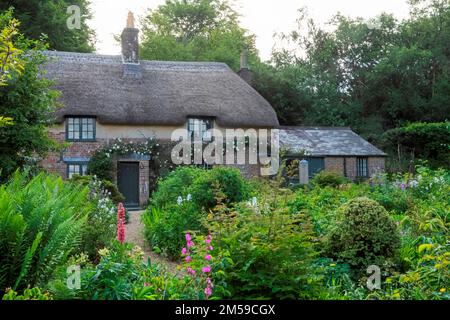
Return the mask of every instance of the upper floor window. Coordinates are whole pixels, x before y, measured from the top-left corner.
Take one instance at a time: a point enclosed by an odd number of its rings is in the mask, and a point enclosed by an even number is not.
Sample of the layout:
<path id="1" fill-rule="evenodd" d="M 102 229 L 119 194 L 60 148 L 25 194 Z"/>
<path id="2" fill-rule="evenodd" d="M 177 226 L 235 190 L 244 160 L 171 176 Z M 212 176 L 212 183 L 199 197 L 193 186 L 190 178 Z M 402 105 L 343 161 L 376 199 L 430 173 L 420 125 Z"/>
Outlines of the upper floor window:
<path id="1" fill-rule="evenodd" d="M 357 160 L 357 177 L 360 178 L 366 178 L 369 176 L 368 167 L 368 158 L 358 157 Z"/>
<path id="2" fill-rule="evenodd" d="M 94 141 L 96 137 L 95 136 L 95 126 L 96 122 L 94 117 L 68 117 L 66 120 L 66 139 L 69 141 Z"/>
<path id="3" fill-rule="evenodd" d="M 189 118 L 188 121 L 188 131 L 191 137 L 196 136 L 201 137 L 203 141 L 211 141 L 212 136 L 210 131 L 213 127 L 213 119 L 209 118 Z"/>

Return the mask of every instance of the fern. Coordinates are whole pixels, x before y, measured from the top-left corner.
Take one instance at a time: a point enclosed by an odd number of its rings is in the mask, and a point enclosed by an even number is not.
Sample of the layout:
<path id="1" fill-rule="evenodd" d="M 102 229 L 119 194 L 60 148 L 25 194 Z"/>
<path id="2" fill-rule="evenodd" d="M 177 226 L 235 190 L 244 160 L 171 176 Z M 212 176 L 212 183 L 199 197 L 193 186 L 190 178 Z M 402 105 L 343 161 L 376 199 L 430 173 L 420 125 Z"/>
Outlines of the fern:
<path id="1" fill-rule="evenodd" d="M 63 182 L 61 178 L 42 173 L 30 179 L 26 173 L 15 172 L 8 184 L 0 187 L 0 293 L 10 286 L 19 291 L 29 285 L 33 286 L 45 283 L 53 274 L 57 267 L 64 264 L 72 253 L 76 253 L 80 246 L 82 231 L 86 223 L 87 216 L 90 206 L 86 205 L 88 189 Z"/>
<path id="2" fill-rule="evenodd" d="M 40 242 L 42 238 L 42 232 L 39 232 L 33 242 L 31 246 L 27 251 L 25 255 L 20 273 L 17 279 L 13 288 L 15 290 L 18 286 L 23 278 L 26 276 L 29 271 L 32 260 Z"/>

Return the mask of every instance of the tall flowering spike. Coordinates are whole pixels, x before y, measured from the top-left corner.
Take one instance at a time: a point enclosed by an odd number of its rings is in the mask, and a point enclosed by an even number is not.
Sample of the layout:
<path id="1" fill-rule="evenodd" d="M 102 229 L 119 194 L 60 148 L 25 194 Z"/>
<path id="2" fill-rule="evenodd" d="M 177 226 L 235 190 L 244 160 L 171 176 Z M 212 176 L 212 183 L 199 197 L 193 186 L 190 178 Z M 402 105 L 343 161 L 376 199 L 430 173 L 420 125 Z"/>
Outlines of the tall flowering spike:
<path id="1" fill-rule="evenodd" d="M 123 244 L 125 241 L 125 208 L 124 208 L 122 203 L 119 203 L 118 207 L 117 222 L 117 240 L 121 243 Z"/>
<path id="2" fill-rule="evenodd" d="M 212 288 L 208 286 L 208 287 L 205 288 L 204 292 L 207 299 L 212 295 Z"/>

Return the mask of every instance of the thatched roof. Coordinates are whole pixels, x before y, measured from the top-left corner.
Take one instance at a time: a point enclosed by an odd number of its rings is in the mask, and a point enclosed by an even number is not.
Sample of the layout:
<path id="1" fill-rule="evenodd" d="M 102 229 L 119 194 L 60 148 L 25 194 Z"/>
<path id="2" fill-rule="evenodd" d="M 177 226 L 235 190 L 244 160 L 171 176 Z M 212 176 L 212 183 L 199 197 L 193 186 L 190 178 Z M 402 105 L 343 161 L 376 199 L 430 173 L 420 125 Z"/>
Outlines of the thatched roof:
<path id="1" fill-rule="evenodd" d="M 336 128 L 322 127 L 280 127 L 279 136 L 280 142 L 280 146 L 288 149 L 288 153 L 294 154 L 302 151 L 311 156 L 323 157 L 330 156 L 379 156 L 384 157 L 386 154 L 365 140 L 354 132 L 349 128 L 341 127 Z"/>
<path id="2" fill-rule="evenodd" d="M 64 107 L 56 113 L 58 122 L 62 122 L 66 115 L 95 115 L 100 123 L 113 124 L 156 125 L 181 125 L 185 123 L 188 116 L 196 116 L 215 117 L 218 125 L 225 127 L 274 127 L 278 125 L 278 120 L 275 112 L 269 103 L 225 64 L 220 63 L 141 61 L 140 65 L 123 65 L 121 56 L 115 56 L 48 51 L 44 53 L 51 58 L 45 67 L 47 73 L 46 77 L 55 81 L 55 88 L 62 92 L 61 100 Z"/>

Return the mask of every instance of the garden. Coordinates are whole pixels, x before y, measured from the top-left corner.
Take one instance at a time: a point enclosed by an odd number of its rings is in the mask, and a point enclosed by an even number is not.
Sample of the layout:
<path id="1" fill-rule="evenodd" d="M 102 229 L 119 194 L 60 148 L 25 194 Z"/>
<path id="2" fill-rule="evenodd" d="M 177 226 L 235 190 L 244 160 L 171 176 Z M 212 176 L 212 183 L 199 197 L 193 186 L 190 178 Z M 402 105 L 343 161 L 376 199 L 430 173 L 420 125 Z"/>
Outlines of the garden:
<path id="1" fill-rule="evenodd" d="M 145 238 L 150 248 L 164 260 L 176 262 L 176 271 L 166 269 L 161 263 L 146 259 L 142 248 L 128 242 L 124 230 L 128 214 L 120 203 L 120 197 L 107 189 L 103 182 L 93 177 L 78 177 L 65 181 L 58 177 L 42 173 L 34 175 L 26 171 L 17 171 L 0 189 L 0 269 L 0 292 L 3 300 L 37 299 L 130 300 L 292 299 L 311 300 L 448 300 L 450 296 L 450 171 L 442 169 L 431 170 L 425 166 L 417 166 L 415 174 L 377 176 L 366 182 L 354 184 L 331 172 L 318 173 L 308 186 L 286 185 L 282 178 L 245 180 L 237 169 L 222 167 L 206 170 L 193 167 L 180 167 L 158 182 L 158 187 L 142 217 Z"/>

